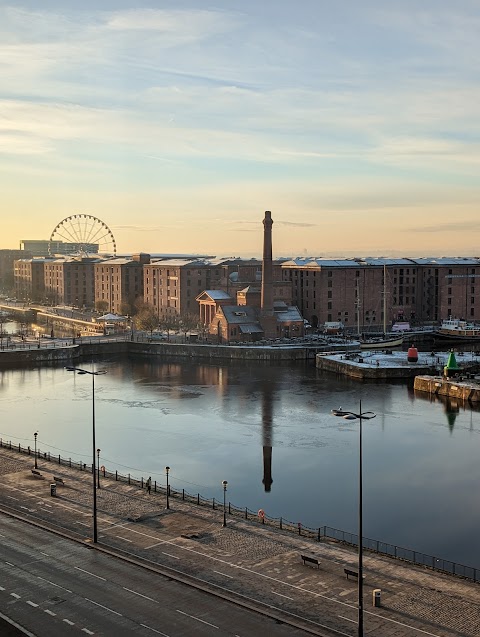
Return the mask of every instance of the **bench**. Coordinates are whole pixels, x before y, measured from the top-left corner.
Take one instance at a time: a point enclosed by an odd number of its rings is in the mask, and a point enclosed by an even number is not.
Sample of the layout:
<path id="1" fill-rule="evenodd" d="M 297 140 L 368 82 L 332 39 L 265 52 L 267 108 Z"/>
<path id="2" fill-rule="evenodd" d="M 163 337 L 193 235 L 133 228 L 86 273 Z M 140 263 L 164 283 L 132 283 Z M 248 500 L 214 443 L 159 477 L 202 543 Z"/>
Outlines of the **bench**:
<path id="1" fill-rule="evenodd" d="M 346 576 L 348 580 L 350 575 L 358 580 L 358 572 L 347 568 L 344 568 L 344 572 L 346 575 Z M 362 576 L 362 579 L 365 579 L 365 576 Z"/>
<path id="2" fill-rule="evenodd" d="M 318 559 L 310 556 L 304 555 L 302 555 L 300 556 L 303 561 L 303 562 L 305 566 L 308 562 L 309 563 L 313 565 L 317 565 L 317 568 L 319 568 L 319 563 Z"/>
<path id="3" fill-rule="evenodd" d="M 52 476 L 55 483 L 60 484 L 63 486 L 65 485 L 63 478 L 59 477 Z"/>
<path id="4" fill-rule="evenodd" d="M 38 477 L 43 478 L 43 476 L 39 470 L 35 469 L 31 469 L 31 471 L 34 477 Z"/>

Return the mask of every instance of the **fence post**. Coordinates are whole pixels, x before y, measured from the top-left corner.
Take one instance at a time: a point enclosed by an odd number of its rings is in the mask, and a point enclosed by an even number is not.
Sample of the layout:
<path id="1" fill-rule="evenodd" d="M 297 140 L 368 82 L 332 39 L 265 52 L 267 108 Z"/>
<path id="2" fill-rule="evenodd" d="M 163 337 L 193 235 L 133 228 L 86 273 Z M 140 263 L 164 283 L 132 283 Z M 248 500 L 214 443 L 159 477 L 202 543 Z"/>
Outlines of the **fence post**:
<path id="1" fill-rule="evenodd" d="M 321 536 L 321 530 L 319 526 L 318 531 L 318 542 L 320 542 Z"/>
<path id="2" fill-rule="evenodd" d="M 231 514 L 231 504 L 229 500 L 228 505 L 228 513 Z"/>
<path id="3" fill-rule="evenodd" d="M 21 450 L 21 446 L 19 442 L 18 448 L 18 452 L 22 451 Z"/>
<path id="4" fill-rule="evenodd" d="M 197 505 L 201 504 L 200 503 L 200 497 L 198 492 L 197 494 Z"/>
<path id="5" fill-rule="evenodd" d="M 143 490 L 144 486 L 143 475 L 141 478 L 141 487 Z"/>
<path id="6" fill-rule="evenodd" d="M 182 492 L 182 500 L 185 500 L 185 490 L 183 487 Z"/>
<path id="7" fill-rule="evenodd" d="M 60 466 L 61 462 L 61 457 L 59 453 L 58 459 L 58 463 Z"/>
<path id="8" fill-rule="evenodd" d="M 213 498 L 212 500 L 213 506 L 214 511 L 215 509 L 215 498 Z"/>
<path id="9" fill-rule="evenodd" d="M 301 524 L 302 523 L 298 522 L 298 534 L 301 535 Z"/>
<path id="10" fill-rule="evenodd" d="M 248 519 L 248 510 L 246 506 L 245 511 L 245 519 Z"/>
<path id="11" fill-rule="evenodd" d="M 130 473 L 128 473 L 128 483 L 130 486 Z"/>
<path id="12" fill-rule="evenodd" d="M 115 473 L 115 480 L 118 481 L 118 470 L 116 470 Z"/>
<path id="13" fill-rule="evenodd" d="M 51 459 L 50 450 L 48 453 L 48 460 L 50 463 Z"/>
<path id="14" fill-rule="evenodd" d="M 280 530 L 284 529 L 283 528 L 283 522 L 282 517 L 280 517 L 279 526 Z"/>
<path id="15" fill-rule="evenodd" d="M 31 455 L 31 449 L 29 445 L 28 448 L 28 455 Z"/>
<path id="16" fill-rule="evenodd" d="M 154 484 L 154 492 L 158 491 L 157 490 L 157 482 L 155 479 Z"/>
<path id="17" fill-rule="evenodd" d="M 71 469 L 71 458 L 69 458 L 69 466 Z M 92 468 L 92 473 L 93 471 L 93 466 Z"/>

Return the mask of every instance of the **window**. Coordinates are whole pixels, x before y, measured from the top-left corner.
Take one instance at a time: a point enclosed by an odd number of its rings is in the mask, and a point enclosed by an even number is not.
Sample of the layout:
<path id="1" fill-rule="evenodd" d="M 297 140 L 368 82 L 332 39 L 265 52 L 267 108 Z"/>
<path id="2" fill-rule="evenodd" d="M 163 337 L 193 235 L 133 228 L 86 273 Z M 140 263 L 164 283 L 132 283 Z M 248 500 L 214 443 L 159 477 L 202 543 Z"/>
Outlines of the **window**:
<path id="1" fill-rule="evenodd" d="M 328 298 L 331 299 L 332 297 L 332 291 L 328 291 Z"/>

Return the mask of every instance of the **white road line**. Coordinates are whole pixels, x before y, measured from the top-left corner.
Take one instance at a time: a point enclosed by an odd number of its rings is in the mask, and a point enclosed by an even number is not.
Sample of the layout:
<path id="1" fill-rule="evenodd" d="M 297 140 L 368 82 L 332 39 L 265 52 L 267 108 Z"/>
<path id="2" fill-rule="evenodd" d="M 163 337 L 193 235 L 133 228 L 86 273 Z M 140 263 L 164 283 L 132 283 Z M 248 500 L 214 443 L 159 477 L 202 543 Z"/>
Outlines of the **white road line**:
<path id="1" fill-rule="evenodd" d="M 210 626 L 216 629 L 220 628 L 219 627 L 210 623 L 199 618 L 188 614 L 178 609 L 177 608 L 177 612 L 190 618 Z"/>
<path id="2" fill-rule="evenodd" d="M 140 593 L 131 589 L 124 587 L 123 586 L 124 590 L 125 590 L 139 596 L 144 598 L 155 603 L 159 603 L 158 601 L 154 599 Z"/>
<path id="3" fill-rule="evenodd" d="M 158 546 L 165 543 L 165 541 L 160 541 L 146 547 L 145 546 L 145 550 L 148 550 Z"/>
<path id="4" fill-rule="evenodd" d="M 127 542 L 132 543 L 133 541 L 129 539 L 125 538 L 121 536 L 114 536 L 117 538 Z"/>
<path id="5" fill-rule="evenodd" d="M 21 596 L 15 593 L 10 593 L 11 596 L 17 599 L 21 599 Z"/>
<path id="6" fill-rule="evenodd" d="M 13 567 L 15 567 L 15 565 L 7 561 L 4 563 Z"/>
<path id="7" fill-rule="evenodd" d="M 158 537 L 147 534 L 130 528 L 128 527 L 127 529 L 127 525 L 119 525 L 119 527 L 123 528 L 129 532 L 144 536 L 158 541 L 159 539 Z"/>
<path id="8" fill-rule="evenodd" d="M 69 625 L 73 626 L 74 624 L 75 623 L 71 621 L 65 618 L 64 617 L 63 622 L 64 622 L 68 624 Z"/>
<path id="9" fill-rule="evenodd" d="M 87 527 L 91 526 L 89 524 L 82 522 L 76 521 L 75 524 L 82 525 Z"/>
<path id="10" fill-rule="evenodd" d="M 57 614 L 52 611 L 48 609 L 44 609 L 44 612 L 50 615 L 51 616 L 57 616 L 55 615 Z"/>
<path id="11" fill-rule="evenodd" d="M 221 575 L 225 577 L 233 579 L 233 576 L 228 575 L 224 573 L 217 571 L 214 570 L 213 572 Z"/>
<path id="12" fill-rule="evenodd" d="M 1 586 L 0 587 L 0 591 L 5 591 L 5 588 Z"/>
<path id="13" fill-rule="evenodd" d="M 29 600 L 27 600 L 26 603 L 33 607 L 38 607 L 38 604 L 35 603 Z"/>
<path id="14" fill-rule="evenodd" d="M 50 557 L 50 555 L 44 552 L 40 551 L 41 554 L 45 556 Z"/>
<path id="15" fill-rule="evenodd" d="M 40 503 L 47 507 L 52 508 L 52 505 L 48 504 L 44 502 L 42 503 Z"/>
<path id="16" fill-rule="evenodd" d="M 57 587 L 67 592 L 72 593 L 72 591 L 63 587 L 63 586 L 57 584 L 48 580 L 47 580 L 40 576 L 37 576 L 37 578 L 50 584 L 55 587 Z"/>
<path id="17" fill-rule="evenodd" d="M 163 636 L 164 637 L 169 637 L 168 635 L 151 627 L 144 624 L 140 624 L 141 626 L 150 630 L 158 634 Z"/>
<path id="18" fill-rule="evenodd" d="M 162 552 L 162 554 L 163 554 L 178 560 L 180 559 L 179 557 L 165 552 Z"/>
<path id="19" fill-rule="evenodd" d="M 94 635 L 94 632 L 93 632 L 86 628 L 82 628 L 82 632 L 84 632 L 90 635 Z"/>
<path id="20" fill-rule="evenodd" d="M 5 496 L 10 499 L 18 501 L 20 499 L 9 495 Z"/>
<path id="21" fill-rule="evenodd" d="M 274 591 L 271 591 L 272 593 L 276 595 L 293 601 L 293 598 L 287 596 Z"/>
<path id="22" fill-rule="evenodd" d="M 357 623 L 357 620 L 352 619 L 342 616 L 339 615 L 338 617 L 345 620 L 353 623 Z"/>
<path id="23" fill-rule="evenodd" d="M 98 606 L 119 616 L 122 616 L 122 614 L 98 603 L 88 598 L 85 598 L 85 600 L 90 602 Z"/>
<path id="24" fill-rule="evenodd" d="M 94 577 L 100 579 L 104 581 L 106 581 L 106 578 L 99 576 L 81 568 L 75 566 L 74 568 L 77 570 L 81 571 Z"/>

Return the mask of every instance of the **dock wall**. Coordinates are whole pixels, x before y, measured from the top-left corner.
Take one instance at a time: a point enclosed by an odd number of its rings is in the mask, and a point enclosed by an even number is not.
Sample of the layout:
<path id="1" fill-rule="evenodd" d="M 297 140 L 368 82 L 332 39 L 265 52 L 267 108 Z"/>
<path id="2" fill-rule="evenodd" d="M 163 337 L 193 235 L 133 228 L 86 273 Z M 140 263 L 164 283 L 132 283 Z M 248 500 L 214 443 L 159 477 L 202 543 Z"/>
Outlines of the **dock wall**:
<path id="1" fill-rule="evenodd" d="M 362 380 L 381 380 L 408 379 L 416 377 L 419 374 L 425 374 L 431 371 L 431 367 L 413 363 L 408 366 L 397 367 L 375 366 L 362 365 L 352 361 L 346 360 L 333 360 L 320 354 L 316 356 L 316 367 L 321 370 L 345 376 Z"/>
<path id="2" fill-rule="evenodd" d="M 444 396 L 460 399 L 473 402 L 480 402 L 480 385 L 471 383 L 457 379 L 448 379 L 438 376 L 423 375 L 415 377 L 414 389 L 423 392 L 435 395 Z"/>

